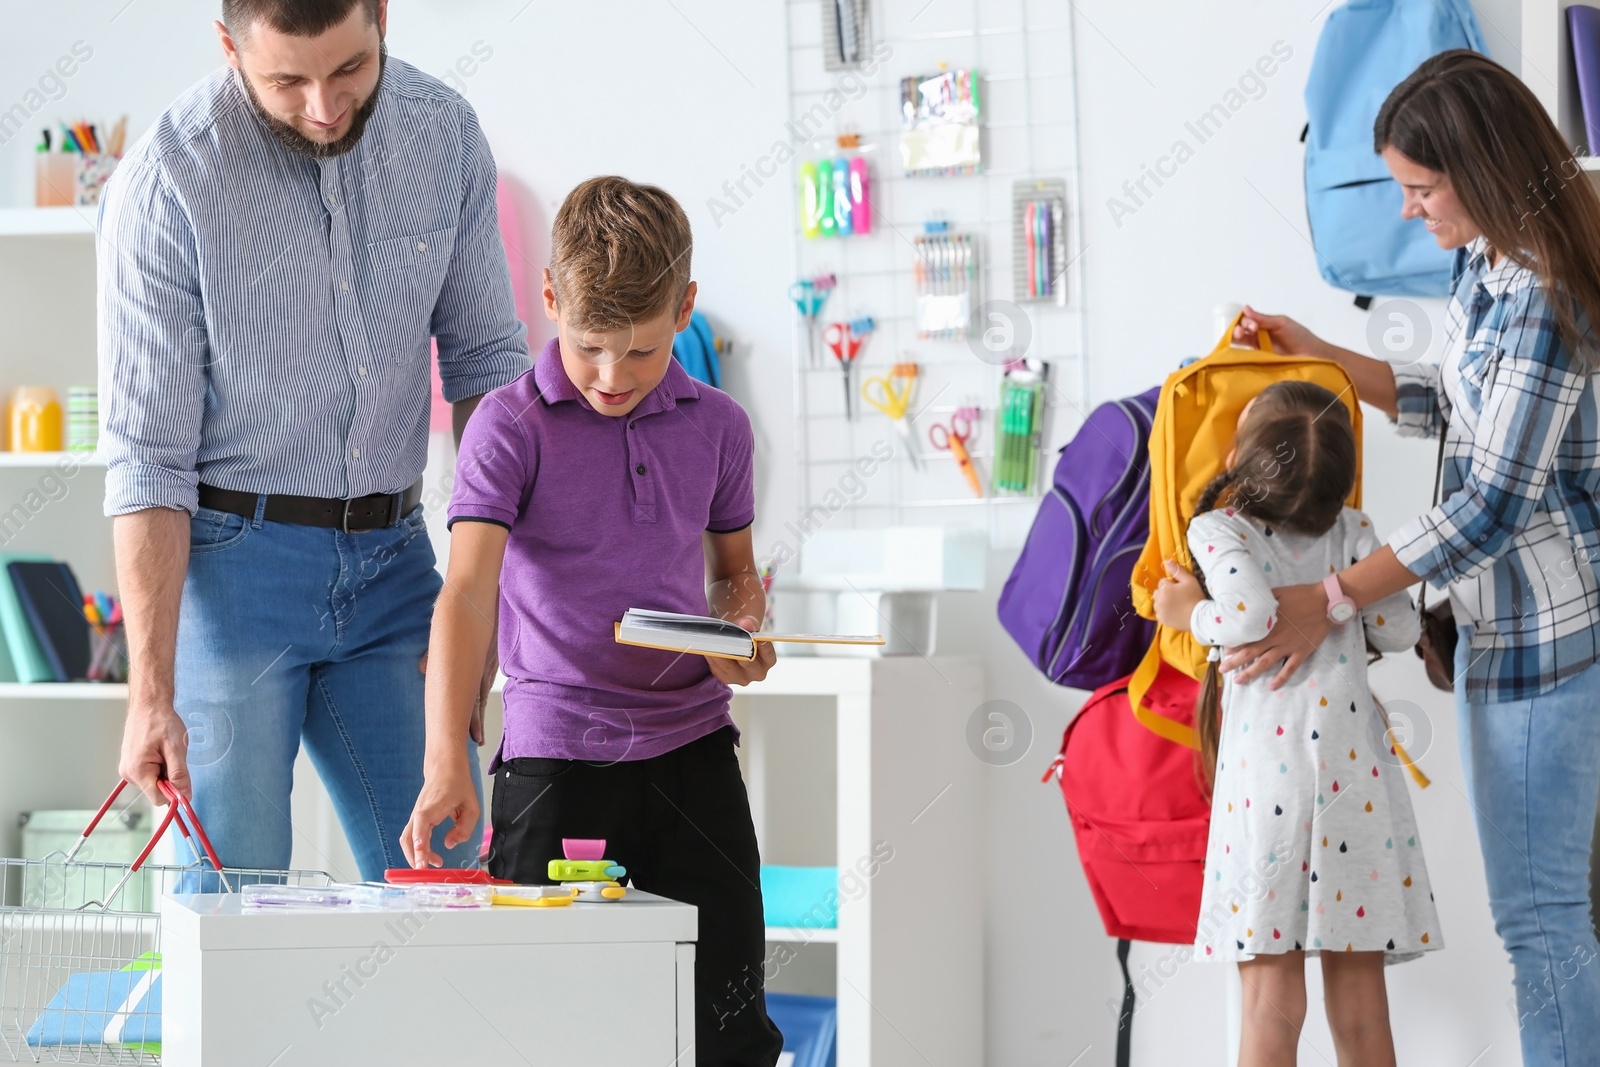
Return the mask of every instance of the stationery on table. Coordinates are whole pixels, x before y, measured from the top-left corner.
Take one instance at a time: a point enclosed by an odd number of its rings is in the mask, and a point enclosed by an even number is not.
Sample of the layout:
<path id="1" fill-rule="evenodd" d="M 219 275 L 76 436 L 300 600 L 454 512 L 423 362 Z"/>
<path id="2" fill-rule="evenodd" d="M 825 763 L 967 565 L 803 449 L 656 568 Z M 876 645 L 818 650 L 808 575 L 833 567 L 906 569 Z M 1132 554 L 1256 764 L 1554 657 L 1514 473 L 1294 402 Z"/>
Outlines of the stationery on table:
<path id="1" fill-rule="evenodd" d="M 965 443 L 972 438 L 974 423 L 980 418 L 977 407 L 961 407 L 954 412 L 948 423 L 931 425 L 929 431 L 930 441 L 936 449 L 952 452 L 962 473 L 976 496 L 984 497 L 983 487 Z"/>
<path id="2" fill-rule="evenodd" d="M 754 660 L 760 643 L 784 643 L 880 645 L 886 643 L 882 635 L 841 635 L 759 632 L 752 633 L 729 621 L 710 617 L 632 608 L 614 626 L 615 640 L 619 643 L 670 651 L 696 654 L 747 661 Z"/>
<path id="3" fill-rule="evenodd" d="M 824 332 L 824 338 L 834 358 L 839 364 L 844 379 L 845 413 L 847 419 L 853 418 L 852 389 L 852 367 L 866 338 L 874 329 L 874 321 L 869 317 L 860 317 L 846 322 L 831 323 Z"/>
<path id="4" fill-rule="evenodd" d="M 918 365 L 914 362 L 901 362 L 893 365 L 887 375 L 867 377 L 862 383 L 861 394 L 864 400 L 889 418 L 902 439 L 909 458 L 914 468 L 921 471 L 922 463 L 908 415 L 918 375 Z"/>

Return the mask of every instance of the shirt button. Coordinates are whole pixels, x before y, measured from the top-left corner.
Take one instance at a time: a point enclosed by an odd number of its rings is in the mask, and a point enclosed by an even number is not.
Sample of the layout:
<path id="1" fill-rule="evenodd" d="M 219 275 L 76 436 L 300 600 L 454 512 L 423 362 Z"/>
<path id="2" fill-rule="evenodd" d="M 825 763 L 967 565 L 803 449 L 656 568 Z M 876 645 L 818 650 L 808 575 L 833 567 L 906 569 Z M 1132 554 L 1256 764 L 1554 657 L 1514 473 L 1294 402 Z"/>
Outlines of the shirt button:
<path id="1" fill-rule="evenodd" d="M 425 252 L 427 248 L 426 242 L 419 241 L 416 246 L 417 252 Z"/>
<path id="2" fill-rule="evenodd" d="M 350 288 L 348 280 L 341 280 L 341 289 L 345 292 L 349 292 Z"/>
<path id="3" fill-rule="evenodd" d="M 366 377 L 368 373 L 366 368 L 364 366 L 360 366 L 358 369 L 359 376 Z"/>
<path id="4" fill-rule="evenodd" d="M 359 448 L 355 448 L 351 451 L 354 458 L 359 459 L 361 455 L 361 451 Z"/>
<path id="5" fill-rule="evenodd" d="M 643 464 L 638 464 L 635 469 L 638 475 L 645 475 L 647 472 L 647 467 Z"/>

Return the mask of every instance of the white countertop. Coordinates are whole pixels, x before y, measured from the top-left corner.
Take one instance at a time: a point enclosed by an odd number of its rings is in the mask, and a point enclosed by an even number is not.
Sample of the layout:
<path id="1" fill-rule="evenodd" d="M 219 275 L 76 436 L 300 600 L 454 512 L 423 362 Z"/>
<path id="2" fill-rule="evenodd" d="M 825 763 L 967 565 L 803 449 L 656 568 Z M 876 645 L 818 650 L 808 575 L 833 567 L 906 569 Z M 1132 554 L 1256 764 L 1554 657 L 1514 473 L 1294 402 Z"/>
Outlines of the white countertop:
<path id="1" fill-rule="evenodd" d="M 697 935 L 697 908 L 631 888 L 625 900 L 613 903 L 574 903 L 563 907 L 419 908 L 405 910 L 288 908 L 242 909 L 239 894 L 194 894 L 169 896 L 162 901 L 163 936 L 177 936 L 205 951 L 302 948 L 367 947 L 379 939 L 426 945 L 517 945 L 618 942 L 693 942 Z"/>

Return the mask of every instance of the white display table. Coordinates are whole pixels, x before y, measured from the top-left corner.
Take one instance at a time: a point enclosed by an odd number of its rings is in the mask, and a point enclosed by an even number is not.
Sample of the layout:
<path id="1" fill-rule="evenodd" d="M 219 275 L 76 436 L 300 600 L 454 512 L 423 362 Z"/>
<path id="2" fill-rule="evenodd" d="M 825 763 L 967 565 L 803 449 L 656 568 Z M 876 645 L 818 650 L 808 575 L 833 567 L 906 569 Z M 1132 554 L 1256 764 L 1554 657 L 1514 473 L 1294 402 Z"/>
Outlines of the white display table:
<path id="1" fill-rule="evenodd" d="M 284 910 L 242 912 L 237 895 L 191 895 L 166 898 L 162 909 L 164 1067 L 365 1067 L 611 1063 L 653 1066 L 692 1062 L 695 907 L 632 891 L 624 902 L 548 908 L 499 907 L 480 910 Z"/>

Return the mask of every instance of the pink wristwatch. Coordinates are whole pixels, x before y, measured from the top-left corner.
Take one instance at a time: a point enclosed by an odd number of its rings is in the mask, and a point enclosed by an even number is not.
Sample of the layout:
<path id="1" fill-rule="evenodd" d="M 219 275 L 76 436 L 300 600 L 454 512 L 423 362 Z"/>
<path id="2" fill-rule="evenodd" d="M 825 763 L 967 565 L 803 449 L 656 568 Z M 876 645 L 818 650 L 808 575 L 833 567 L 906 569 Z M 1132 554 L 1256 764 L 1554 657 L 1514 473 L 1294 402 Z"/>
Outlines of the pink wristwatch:
<path id="1" fill-rule="evenodd" d="M 1355 617 L 1358 611 L 1356 603 L 1344 593 L 1336 574 L 1329 574 L 1323 581 L 1328 600 L 1327 616 L 1336 624 L 1342 624 Z"/>

